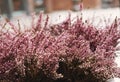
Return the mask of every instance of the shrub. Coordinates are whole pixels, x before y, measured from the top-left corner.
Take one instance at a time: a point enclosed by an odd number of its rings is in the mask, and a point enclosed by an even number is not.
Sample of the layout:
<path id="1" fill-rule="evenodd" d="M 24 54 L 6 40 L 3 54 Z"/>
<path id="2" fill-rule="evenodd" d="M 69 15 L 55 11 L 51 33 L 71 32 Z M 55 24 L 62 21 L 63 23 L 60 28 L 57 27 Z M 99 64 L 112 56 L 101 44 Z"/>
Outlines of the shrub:
<path id="1" fill-rule="evenodd" d="M 8 82 L 62 82 L 105 82 L 107 79 L 120 76 L 120 72 L 114 61 L 116 54 L 115 54 L 117 43 L 118 45 L 118 40 L 120 37 L 119 24 L 119 20 L 116 18 L 114 22 L 110 25 L 109 25 L 102 29 L 99 29 L 93 25 L 88 23 L 87 20 L 83 23 L 82 18 L 75 18 L 77 19 L 72 25 L 70 17 L 67 20 L 60 24 L 50 26 L 48 25 L 48 21 L 49 17 L 47 16 L 44 27 L 43 25 L 42 27 L 42 14 L 39 15 L 38 21 L 35 25 L 31 25 L 32 27 L 28 30 L 21 31 L 20 29 L 20 25 L 18 22 L 18 27 L 14 27 L 16 26 L 10 22 L 6 22 L 12 27 L 10 29 L 6 29 L 5 25 L 1 26 L 0 35 L 0 81 L 4 80 Z"/>

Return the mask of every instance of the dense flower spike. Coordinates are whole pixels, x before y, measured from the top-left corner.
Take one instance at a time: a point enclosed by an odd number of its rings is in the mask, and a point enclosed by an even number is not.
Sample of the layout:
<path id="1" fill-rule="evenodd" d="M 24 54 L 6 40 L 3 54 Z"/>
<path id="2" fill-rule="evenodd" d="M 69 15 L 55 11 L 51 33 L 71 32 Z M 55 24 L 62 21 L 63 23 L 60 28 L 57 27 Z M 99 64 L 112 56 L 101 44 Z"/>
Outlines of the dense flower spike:
<path id="1" fill-rule="evenodd" d="M 43 27 L 43 14 L 40 14 L 37 23 L 35 24 L 32 23 L 32 28 L 23 32 L 20 31 L 20 23 L 18 28 L 11 23 L 12 22 L 6 22 L 12 27 L 8 29 L 5 28 L 6 23 L 0 27 L 0 81 L 4 80 L 10 82 L 8 81 L 17 82 L 49 82 L 47 81 L 54 82 L 64 81 L 67 82 L 82 82 L 80 81 L 89 82 L 104 82 L 108 79 L 114 77 L 120 77 L 120 72 L 116 65 L 114 61 L 116 54 L 115 54 L 117 43 L 118 45 L 118 39 L 120 39 L 120 27 L 119 23 L 120 21 L 116 18 L 113 24 L 109 25 L 102 29 L 99 29 L 91 24 L 88 23 L 87 20 L 83 23 L 82 18 L 75 18 L 77 19 L 74 23 L 70 23 L 72 22 L 70 18 L 70 15 L 67 20 L 60 24 L 49 26 L 48 23 L 49 18 L 47 15 Z"/>

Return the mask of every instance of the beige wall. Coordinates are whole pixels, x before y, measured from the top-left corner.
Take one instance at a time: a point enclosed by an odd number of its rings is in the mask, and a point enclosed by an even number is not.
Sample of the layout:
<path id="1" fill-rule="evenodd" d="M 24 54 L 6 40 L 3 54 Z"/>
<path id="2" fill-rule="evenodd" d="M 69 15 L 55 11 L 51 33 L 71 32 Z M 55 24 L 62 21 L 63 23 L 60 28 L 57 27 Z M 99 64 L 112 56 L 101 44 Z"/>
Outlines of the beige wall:
<path id="1" fill-rule="evenodd" d="M 119 0 L 113 0 L 112 4 L 113 2 L 113 7 L 117 7 L 120 6 L 120 4 Z"/>
<path id="2" fill-rule="evenodd" d="M 45 0 L 45 2 L 46 12 L 50 12 L 58 10 L 67 10 L 72 9 L 73 5 L 72 0 Z"/>
<path id="3" fill-rule="evenodd" d="M 84 9 L 89 8 L 101 8 L 101 1 L 103 0 L 83 0 L 83 8 L 86 8 Z"/>
<path id="4" fill-rule="evenodd" d="M 28 5 L 29 11 L 30 13 L 34 12 L 34 0 L 28 0 Z"/>

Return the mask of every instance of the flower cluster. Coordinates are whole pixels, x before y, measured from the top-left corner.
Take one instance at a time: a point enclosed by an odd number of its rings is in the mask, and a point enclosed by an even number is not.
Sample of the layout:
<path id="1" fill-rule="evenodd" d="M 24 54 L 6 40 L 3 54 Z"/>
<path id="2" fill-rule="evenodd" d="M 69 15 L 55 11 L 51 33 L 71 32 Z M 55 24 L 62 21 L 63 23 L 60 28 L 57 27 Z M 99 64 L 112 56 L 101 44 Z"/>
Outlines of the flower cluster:
<path id="1" fill-rule="evenodd" d="M 13 24 L 11 22 L 7 22 L 10 26 L 12 28 L 6 28 L 6 23 L 0 27 L 0 80 L 12 81 L 19 82 L 49 82 L 47 81 L 54 82 L 64 81 L 67 82 L 82 82 L 80 81 L 89 82 L 104 82 L 108 79 L 114 77 L 119 77 L 120 73 L 119 69 L 116 65 L 114 61 L 116 54 L 115 54 L 117 43 L 118 45 L 118 39 L 120 39 L 119 22 L 117 18 L 115 20 L 111 25 L 109 25 L 102 29 L 99 29 L 91 24 L 87 23 L 87 19 L 84 23 L 82 19 L 77 17 L 75 22 L 72 25 L 70 17 L 69 19 L 60 24 L 49 26 L 48 23 L 49 18 L 47 15 L 44 27 L 42 19 L 43 15 L 44 14 L 40 14 L 37 24 L 31 25 L 32 27 L 28 30 L 20 31 L 20 26 L 19 22 L 17 27 Z"/>

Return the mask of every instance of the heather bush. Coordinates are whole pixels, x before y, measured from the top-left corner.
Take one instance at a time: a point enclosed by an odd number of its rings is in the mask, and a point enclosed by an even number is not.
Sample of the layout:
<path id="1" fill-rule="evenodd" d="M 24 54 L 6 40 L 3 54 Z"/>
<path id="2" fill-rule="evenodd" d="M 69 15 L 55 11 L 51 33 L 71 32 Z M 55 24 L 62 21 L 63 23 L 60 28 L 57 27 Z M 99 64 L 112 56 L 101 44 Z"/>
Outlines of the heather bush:
<path id="1" fill-rule="evenodd" d="M 47 16 L 45 20 L 44 25 L 42 19 L 44 14 L 40 14 L 37 23 L 32 23 L 31 27 L 27 30 L 21 31 L 19 21 L 17 27 L 9 21 L 0 27 L 0 79 L 1 81 L 12 82 L 62 82 L 105 82 L 107 79 L 116 77 L 120 77 L 120 73 L 119 69 L 115 63 L 114 60 L 116 56 L 115 51 L 116 51 L 116 47 L 118 43 L 118 39 L 120 38 L 119 23 L 120 21 L 116 18 L 114 22 L 110 25 L 109 25 L 102 29 L 98 28 L 93 25 L 88 23 L 86 19 L 85 23 L 82 19 L 83 18 L 76 17 L 76 20 L 73 24 L 70 18 L 70 16 L 67 20 L 60 24 L 50 26 L 48 23 L 49 17 Z M 10 29 L 6 28 L 6 24 L 10 24 Z"/>

